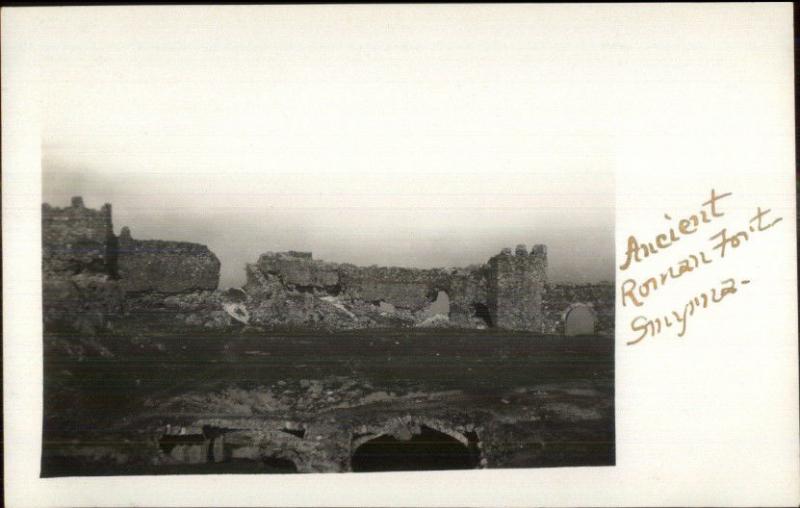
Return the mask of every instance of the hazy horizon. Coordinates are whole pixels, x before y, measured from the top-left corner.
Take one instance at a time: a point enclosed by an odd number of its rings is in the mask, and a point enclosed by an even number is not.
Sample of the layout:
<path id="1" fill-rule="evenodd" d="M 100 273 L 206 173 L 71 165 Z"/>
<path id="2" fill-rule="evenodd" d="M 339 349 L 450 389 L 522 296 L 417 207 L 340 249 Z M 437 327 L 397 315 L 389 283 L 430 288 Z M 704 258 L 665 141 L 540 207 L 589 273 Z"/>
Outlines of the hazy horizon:
<path id="1" fill-rule="evenodd" d="M 58 207 L 70 206 L 71 196 L 81 196 L 86 207 L 97 209 L 107 202 L 111 203 L 114 231 L 117 235 L 124 226 L 130 227 L 134 239 L 156 239 L 195 242 L 207 245 L 222 261 L 220 287 L 239 287 L 245 282 L 244 264 L 254 262 L 262 252 L 291 250 L 312 251 L 315 259 L 361 265 L 399 266 L 419 268 L 458 267 L 484 263 L 503 248 L 523 243 L 530 249 L 536 243 L 547 244 L 550 280 L 564 282 L 587 282 L 614 281 L 614 228 L 603 228 L 588 219 L 613 217 L 613 208 L 579 207 L 569 212 L 553 209 L 504 207 L 421 210 L 402 206 L 389 208 L 377 206 L 360 208 L 358 213 L 366 215 L 360 221 L 346 220 L 350 227 L 342 224 L 343 209 L 334 202 L 327 206 L 298 209 L 287 208 L 279 210 L 254 206 L 228 206 L 204 207 L 202 202 L 170 206 L 167 199 L 161 207 L 154 206 L 151 194 L 138 195 L 115 189 L 99 180 L 92 180 L 87 173 L 54 172 L 45 170 L 43 182 L 43 202 Z M 443 217 L 455 211 L 475 219 L 474 227 L 453 230 L 434 220 L 436 216 Z M 507 218 L 505 226 L 489 221 L 499 216 Z M 572 222 L 557 219 L 561 213 L 572 216 Z M 543 217 L 527 225 L 525 220 L 537 214 Z M 428 218 L 427 224 L 416 223 L 421 215 Z"/>
<path id="2" fill-rule="evenodd" d="M 614 268 L 614 104 L 616 53 L 590 50 L 597 45 L 591 29 L 566 39 L 555 35 L 577 23 L 593 23 L 570 15 L 517 17 L 513 9 L 451 10 L 452 16 L 433 15 L 435 8 L 386 7 L 384 23 L 375 23 L 374 11 L 363 6 L 309 9 L 302 17 L 295 8 L 231 9 L 218 17 L 213 10 L 181 9 L 181 16 L 159 17 L 156 8 L 93 11 L 92 23 L 73 25 L 70 16 L 54 13 L 42 27 L 54 35 L 41 47 L 42 125 L 43 202 L 66 207 L 72 195 L 82 195 L 88 207 L 113 204 L 115 232 L 127 224 L 135 238 L 191 241 L 208 245 L 222 260 L 222 287 L 244 281 L 244 265 L 265 251 L 312 250 L 315 258 L 364 265 L 431 267 L 481 264 L 502 248 L 541 243 L 548 245 L 551 279 L 580 282 L 613 280 Z M 420 12 L 429 12 L 428 22 L 420 22 Z M 570 65 L 552 55 L 568 55 Z"/>

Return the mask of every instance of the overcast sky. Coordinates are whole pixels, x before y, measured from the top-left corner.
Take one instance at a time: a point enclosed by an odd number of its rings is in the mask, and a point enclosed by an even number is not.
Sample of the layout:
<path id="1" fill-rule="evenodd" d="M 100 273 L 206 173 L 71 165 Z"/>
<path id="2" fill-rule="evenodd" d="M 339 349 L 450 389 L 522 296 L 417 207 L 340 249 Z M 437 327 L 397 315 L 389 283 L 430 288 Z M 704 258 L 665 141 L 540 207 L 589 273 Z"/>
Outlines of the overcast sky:
<path id="1" fill-rule="evenodd" d="M 367 6 L 242 8 L 221 10 L 192 8 L 102 9 L 50 16 L 40 29 L 52 35 L 41 42 L 43 97 L 43 201 L 66 207 L 72 195 L 82 195 L 88 207 L 113 204 L 115 232 L 127 224 L 134 238 L 184 240 L 207 244 L 222 260 L 222 286 L 243 284 L 244 264 L 266 251 L 311 250 L 316 258 L 341 262 L 422 267 L 459 266 L 484 262 L 504 246 L 548 244 L 551 279 L 578 281 L 613 279 L 614 212 L 613 154 L 608 125 L 613 115 L 607 99 L 615 87 L 611 72 L 620 54 L 606 47 L 592 28 L 591 10 L 543 16 L 544 11 L 494 10 L 396 6 L 377 12 Z"/>

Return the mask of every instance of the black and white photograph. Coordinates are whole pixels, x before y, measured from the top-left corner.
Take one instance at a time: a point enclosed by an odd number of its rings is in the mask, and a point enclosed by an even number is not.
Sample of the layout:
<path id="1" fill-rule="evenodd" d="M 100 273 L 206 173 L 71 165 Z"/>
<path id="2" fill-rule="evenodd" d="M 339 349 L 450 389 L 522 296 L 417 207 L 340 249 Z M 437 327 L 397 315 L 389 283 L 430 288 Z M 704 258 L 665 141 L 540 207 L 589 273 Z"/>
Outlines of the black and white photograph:
<path id="1" fill-rule="evenodd" d="M 2 120 L 3 440 L 4 504 L 16 508 L 167 506 L 557 507 L 598 506 L 797 506 L 800 501 L 797 262 L 797 119 L 800 10 L 790 3 L 474 4 L 5 5 L 0 10 L 0 113 Z"/>
<path id="2" fill-rule="evenodd" d="M 285 10 L 286 20 L 263 8 L 256 17 L 162 32 L 183 22 L 175 18 L 126 33 L 109 28 L 118 20 L 112 11 L 100 12 L 111 24 L 91 23 L 52 53 L 42 144 L 42 250 L 44 389 L 41 476 L 152 474 L 357 472 L 614 465 L 614 179 L 608 142 L 584 114 L 597 98 L 563 82 L 571 69 L 512 41 L 494 41 L 494 33 L 443 34 L 429 28 L 405 29 L 403 8 L 387 26 L 362 25 L 347 33 L 321 14 L 343 15 L 333 7 L 302 15 L 303 8 Z"/>

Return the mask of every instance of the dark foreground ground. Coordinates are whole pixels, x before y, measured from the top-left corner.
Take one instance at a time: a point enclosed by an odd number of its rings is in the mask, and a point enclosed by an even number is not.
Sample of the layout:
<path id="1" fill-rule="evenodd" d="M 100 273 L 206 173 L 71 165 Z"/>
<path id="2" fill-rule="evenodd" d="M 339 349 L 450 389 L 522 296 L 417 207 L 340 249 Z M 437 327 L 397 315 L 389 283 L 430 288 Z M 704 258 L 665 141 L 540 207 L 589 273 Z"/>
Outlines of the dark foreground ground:
<path id="1" fill-rule="evenodd" d="M 170 332 L 143 335 L 85 338 L 57 335 L 45 336 L 45 395 L 42 476 L 202 473 L 260 473 L 604 465 L 614 465 L 614 382 L 613 337 L 554 337 L 502 331 L 408 330 L 364 330 L 337 334 L 310 333 L 215 335 L 188 335 Z"/>

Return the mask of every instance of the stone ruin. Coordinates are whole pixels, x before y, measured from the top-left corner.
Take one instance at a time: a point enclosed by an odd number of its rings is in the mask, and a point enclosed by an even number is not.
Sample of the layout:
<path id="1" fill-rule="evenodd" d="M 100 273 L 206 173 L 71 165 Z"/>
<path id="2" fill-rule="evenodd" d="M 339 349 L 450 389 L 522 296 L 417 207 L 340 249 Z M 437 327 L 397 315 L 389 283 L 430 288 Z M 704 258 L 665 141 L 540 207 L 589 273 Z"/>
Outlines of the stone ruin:
<path id="1" fill-rule="evenodd" d="M 542 295 L 546 279 L 546 250 L 544 246 L 535 246 L 531 253 L 521 244 L 514 255 L 505 251 L 492 258 L 488 264 L 462 268 L 419 269 L 394 267 L 361 267 L 315 260 L 310 252 L 283 252 L 262 254 L 256 263 L 247 265 L 247 282 L 243 289 L 251 297 L 250 313 L 258 324 L 267 324 L 282 315 L 286 320 L 283 324 L 319 323 L 325 321 L 343 327 L 391 326 L 392 321 L 413 326 L 428 323 L 470 328 L 494 326 L 512 330 L 541 331 L 543 323 Z M 446 319 L 432 320 L 433 305 L 443 292 L 449 302 Z M 291 321 L 296 314 L 300 321 Z M 331 307 L 331 312 L 325 312 L 325 307 Z M 346 326 L 349 318 L 352 326 Z"/>
<path id="2" fill-rule="evenodd" d="M 123 227 L 117 240 L 116 271 L 123 288 L 128 293 L 154 292 L 165 293 L 179 293 L 217 289 L 219 279 L 220 263 L 215 254 L 209 250 L 206 246 L 194 243 L 156 240 L 134 240 L 128 227 Z"/>
<path id="3" fill-rule="evenodd" d="M 177 325 L 222 329 L 234 327 L 341 329 L 418 326 L 477 328 L 493 327 L 549 334 L 580 333 L 613 334 L 614 292 L 612 284 L 547 284 L 547 247 L 536 244 L 529 252 L 525 245 L 503 250 L 484 264 L 460 268 L 423 269 L 375 266 L 363 267 L 314 259 L 312 253 L 292 251 L 262 254 L 257 261 L 246 266 L 247 283 L 239 290 L 218 291 L 220 260 L 205 246 L 197 243 L 134 239 L 126 226 L 117 237 L 113 232 L 111 205 L 105 204 L 100 210 L 86 209 L 81 198 L 75 197 L 70 207 L 58 208 L 42 205 L 44 319 L 46 328 L 65 326 L 88 334 L 128 317 L 128 323 L 167 316 Z M 571 316 L 594 319 L 593 325 L 567 326 Z"/>
<path id="4" fill-rule="evenodd" d="M 133 239 L 128 228 L 123 228 L 119 237 L 114 235 L 110 204 L 105 204 L 99 211 L 85 207 L 81 197 L 74 197 L 69 207 L 59 208 L 44 204 L 42 208 L 42 232 L 43 308 L 45 329 L 67 327 L 88 334 L 109 326 L 109 320 L 126 313 L 129 301 L 142 294 L 164 295 L 206 290 L 213 291 L 218 287 L 220 263 L 217 257 L 205 246 L 194 243 Z"/>
<path id="5" fill-rule="evenodd" d="M 266 252 L 247 266 L 244 287 L 219 290 L 220 261 L 206 246 L 195 243 L 134 239 L 128 227 L 114 235 L 110 204 L 93 211 L 76 197 L 69 208 L 42 207 L 43 300 L 46 385 L 43 440 L 43 476 L 75 475 L 80 469 L 146 474 L 154 472 L 322 472 L 451 469 L 614 464 L 613 343 L 614 290 L 611 284 L 550 284 L 547 280 L 547 252 L 543 245 L 506 249 L 483 264 L 459 268 L 364 267 L 315 259 L 310 252 Z M 348 333 L 325 338 L 323 331 L 380 328 L 400 350 L 420 338 L 438 344 L 447 337 L 396 329 L 408 327 L 459 328 L 449 337 L 473 336 L 490 351 L 498 348 L 490 337 L 460 329 L 491 328 L 525 331 L 525 335 L 497 334 L 506 345 L 519 340 L 513 352 L 497 351 L 499 360 L 539 345 L 530 335 L 594 334 L 587 341 L 599 361 L 574 364 L 583 374 L 565 382 L 539 381 L 504 387 L 488 398 L 486 392 L 437 387 L 411 373 L 408 380 L 373 381 L 367 376 L 316 375 L 312 366 L 281 357 L 275 346 L 324 348 L 283 341 L 285 329 L 311 330 L 317 340 L 338 346 Z M 153 363 L 157 371 L 123 372 L 117 387 L 144 397 L 137 409 L 101 412 L 83 409 L 97 387 L 84 383 L 113 364 L 88 359 L 119 357 L 127 362 L 132 350 L 134 363 Z M 161 390 L 161 370 L 196 347 L 214 361 L 181 379 L 180 390 Z M 270 371 L 270 356 L 290 369 L 266 384 L 238 378 L 240 365 Z M 478 379 L 494 376 L 494 362 L 488 362 Z M 540 336 L 546 350 L 563 341 Z M 513 361 L 508 368 L 528 368 Z"/>

